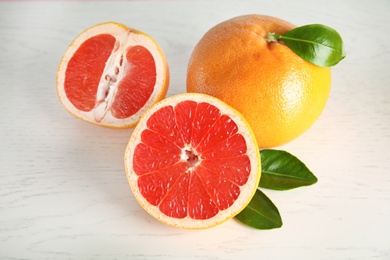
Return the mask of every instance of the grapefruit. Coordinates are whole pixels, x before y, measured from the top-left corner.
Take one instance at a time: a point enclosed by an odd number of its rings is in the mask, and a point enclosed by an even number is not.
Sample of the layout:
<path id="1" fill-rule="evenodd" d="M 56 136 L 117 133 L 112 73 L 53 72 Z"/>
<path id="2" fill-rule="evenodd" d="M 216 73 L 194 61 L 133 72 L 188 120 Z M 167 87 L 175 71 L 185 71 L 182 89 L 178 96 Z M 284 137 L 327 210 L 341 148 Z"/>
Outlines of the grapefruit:
<path id="1" fill-rule="evenodd" d="M 187 92 L 203 93 L 219 98 L 240 112 L 246 119 L 254 132 L 260 148 L 270 148 L 285 144 L 295 139 L 308 129 L 318 118 L 322 112 L 327 102 L 331 84 L 331 72 L 329 68 L 320 67 L 306 61 L 298 56 L 282 42 L 268 42 L 266 38 L 268 32 L 282 34 L 296 27 L 292 23 L 273 17 L 261 15 L 244 15 L 221 22 L 209 30 L 200 40 L 195 47 L 191 55 L 187 72 Z"/>
<path id="2" fill-rule="evenodd" d="M 179 94 L 163 100 L 152 106 L 143 116 L 133 132 L 125 152 L 125 166 L 128 180 L 135 197 L 139 203 L 148 213 L 161 222 L 175 227 L 191 229 L 202 229 L 217 225 L 235 216 L 248 204 L 257 189 L 261 173 L 261 166 L 257 143 L 252 131 L 241 114 L 221 101 L 208 95 L 198 94 Z"/>
<path id="3" fill-rule="evenodd" d="M 63 56 L 57 72 L 57 94 L 62 104 L 68 112 L 79 118 L 91 123 L 98 125 L 116 128 L 125 128 L 134 126 L 148 107 L 165 97 L 169 82 L 169 71 L 165 55 L 159 46 L 151 37 L 144 33 L 115 22 L 106 22 L 90 27 L 77 36 L 69 46 Z"/>

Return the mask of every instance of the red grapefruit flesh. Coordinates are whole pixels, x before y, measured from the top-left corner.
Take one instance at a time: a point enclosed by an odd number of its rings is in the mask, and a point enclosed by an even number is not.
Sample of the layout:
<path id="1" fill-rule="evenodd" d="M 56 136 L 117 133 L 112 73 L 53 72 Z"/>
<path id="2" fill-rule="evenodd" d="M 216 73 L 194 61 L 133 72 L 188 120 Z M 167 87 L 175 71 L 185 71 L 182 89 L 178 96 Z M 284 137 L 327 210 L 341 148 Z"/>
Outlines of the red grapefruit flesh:
<path id="1" fill-rule="evenodd" d="M 134 126 L 147 108 L 165 97 L 169 82 L 169 72 L 165 57 L 159 46 L 150 36 L 138 31 L 117 23 L 101 23 L 86 30 L 77 37 L 68 48 L 63 57 L 57 73 L 57 92 L 63 106 L 72 114 L 86 121 L 99 125 L 117 128 L 124 128 Z"/>
<path id="2" fill-rule="evenodd" d="M 195 229 L 211 227 L 221 223 L 233 217 L 241 211 L 249 202 L 257 188 L 261 173 L 260 159 L 256 141 L 251 130 L 243 117 L 236 111 L 219 100 L 203 94 L 191 94 L 187 93 L 174 96 L 159 102 L 146 112 L 135 129 L 127 147 L 125 157 L 125 163 L 127 175 L 133 193 L 143 208 L 153 216 L 164 223 L 177 227 Z"/>

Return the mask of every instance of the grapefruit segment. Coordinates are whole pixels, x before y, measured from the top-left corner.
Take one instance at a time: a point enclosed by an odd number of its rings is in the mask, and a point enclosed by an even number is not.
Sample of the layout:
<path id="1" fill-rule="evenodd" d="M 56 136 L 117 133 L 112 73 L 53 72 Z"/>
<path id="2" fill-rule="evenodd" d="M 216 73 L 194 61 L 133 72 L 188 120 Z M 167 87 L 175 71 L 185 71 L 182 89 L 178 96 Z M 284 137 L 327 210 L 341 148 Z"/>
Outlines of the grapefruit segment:
<path id="1" fill-rule="evenodd" d="M 95 107 L 96 95 L 101 76 L 105 68 L 105 64 L 111 53 L 115 43 L 115 39 L 113 36 L 105 34 L 101 34 L 88 39 L 79 47 L 71 58 L 67 65 L 66 75 L 64 83 L 64 87 L 66 95 L 71 103 L 78 109 L 84 111 L 90 111 Z"/>
<path id="2" fill-rule="evenodd" d="M 161 135 L 172 142 L 180 146 L 183 146 L 183 141 L 178 131 L 179 131 L 175 122 L 175 116 L 174 111 L 172 106 L 168 106 L 161 109 L 151 116 L 147 123 L 148 128 L 153 131 Z"/>
<path id="3" fill-rule="evenodd" d="M 185 169 L 186 167 L 184 163 L 179 163 L 170 167 L 156 171 L 140 176 L 138 180 L 141 194 L 153 205 L 156 206 L 160 204 L 162 200 L 166 197 L 168 191 L 173 192 L 172 188 L 177 181 L 180 176 L 186 176 L 181 174 Z M 178 182 L 181 183 L 182 181 Z"/>
<path id="4" fill-rule="evenodd" d="M 225 178 L 230 181 L 237 184 L 239 186 L 244 185 L 248 180 L 249 175 L 251 170 L 251 166 L 250 161 L 248 157 L 244 155 L 240 156 L 232 158 L 214 158 L 210 160 L 208 159 L 202 159 L 202 167 L 203 167 L 215 173 L 218 173 Z"/>
<path id="5" fill-rule="evenodd" d="M 172 153 L 172 154 L 176 154 L 180 153 L 180 148 L 171 141 L 173 140 L 168 139 L 165 137 L 155 132 L 148 129 L 146 129 L 142 134 L 142 141 L 143 143 L 151 148 L 155 149 L 167 154 Z"/>
<path id="6" fill-rule="evenodd" d="M 62 104 L 70 113 L 79 118 L 94 124 L 108 127 L 119 128 L 133 127 L 148 107 L 165 97 L 169 82 L 169 71 L 165 56 L 158 44 L 149 36 L 141 32 L 118 23 L 108 22 L 90 27 L 83 32 L 70 44 L 61 61 L 57 73 L 57 93 Z"/>
<path id="7" fill-rule="evenodd" d="M 134 170 L 136 174 L 140 175 L 163 169 L 173 165 L 178 162 L 181 158 L 180 154 L 165 153 L 159 150 L 151 148 L 151 147 L 143 143 L 141 143 L 135 147 L 134 154 L 134 159 L 135 161 L 134 166 Z"/>
<path id="8" fill-rule="evenodd" d="M 164 223 L 177 227 L 193 229 L 207 228 L 221 223 L 231 218 L 240 212 L 249 202 L 257 188 L 261 173 L 261 165 L 256 140 L 245 120 L 238 112 L 219 100 L 203 94 L 192 94 L 188 93 L 174 96 L 159 102 L 147 110 L 134 130 L 126 149 L 125 156 L 125 165 L 128 180 L 134 195 L 142 207 L 154 217 Z"/>
<path id="9" fill-rule="evenodd" d="M 232 205 L 235 200 L 236 200 L 240 193 L 240 185 L 237 184 L 231 181 L 226 178 L 221 174 L 217 172 L 214 172 L 200 166 L 197 170 L 197 175 L 200 179 L 201 183 L 205 188 L 207 193 L 210 197 L 214 204 L 219 210 L 223 210 L 227 208 Z"/>
<path id="10" fill-rule="evenodd" d="M 197 108 L 196 116 L 193 123 L 192 128 L 193 133 L 192 131 L 191 145 L 195 147 L 199 144 L 200 140 L 206 135 L 208 131 L 215 122 L 220 116 L 221 115 L 219 110 L 214 106 L 206 103 L 200 103 Z"/>
<path id="11" fill-rule="evenodd" d="M 191 181 L 188 186 L 189 190 L 189 194 L 187 203 L 184 207 L 188 207 L 188 217 L 195 221 L 200 220 L 204 220 L 209 219 L 217 215 L 219 211 L 217 207 L 210 196 L 204 184 L 207 184 L 201 181 L 199 176 L 201 172 L 191 175 Z"/>
<path id="12" fill-rule="evenodd" d="M 176 124 L 181 134 L 181 137 L 184 143 L 188 144 L 191 143 L 191 139 L 193 126 L 194 117 L 196 113 L 197 105 L 197 103 L 193 101 L 186 101 L 180 103 L 176 105 L 175 110 L 174 109 L 175 113 Z"/>
<path id="13" fill-rule="evenodd" d="M 128 63 L 129 63 L 127 71 L 124 77 L 118 87 L 118 91 L 112 107 L 112 112 L 115 118 L 126 118 L 132 116 L 138 111 L 140 107 L 143 107 L 148 100 L 153 91 L 156 80 L 156 68 L 153 57 L 147 49 L 141 46 L 135 46 L 128 49 L 126 57 Z"/>
<path id="14" fill-rule="evenodd" d="M 182 219 L 186 217 L 188 208 L 187 206 L 189 193 L 188 188 L 190 184 L 190 175 L 183 174 L 179 174 L 179 176 L 175 182 L 168 188 L 166 195 L 162 200 L 158 206 L 157 206 L 159 211 L 169 217 L 176 219 Z M 178 173 L 183 173 L 182 171 Z M 173 173 L 174 175 L 177 173 Z"/>
<path id="15" fill-rule="evenodd" d="M 213 149 L 213 146 L 228 141 L 226 140 L 238 131 L 237 126 L 228 116 L 224 115 L 222 115 L 216 120 L 214 124 L 204 136 L 201 140 L 196 147 L 196 149 L 200 152 L 201 152 L 208 149 Z"/>
<path id="16" fill-rule="evenodd" d="M 202 154 L 205 159 L 227 158 L 233 158 L 242 155 L 246 153 L 246 146 L 245 141 L 242 135 L 236 134 L 238 135 L 233 135 L 232 137 L 227 139 L 220 143 L 216 144 L 212 147 L 205 148 L 205 150 Z"/>

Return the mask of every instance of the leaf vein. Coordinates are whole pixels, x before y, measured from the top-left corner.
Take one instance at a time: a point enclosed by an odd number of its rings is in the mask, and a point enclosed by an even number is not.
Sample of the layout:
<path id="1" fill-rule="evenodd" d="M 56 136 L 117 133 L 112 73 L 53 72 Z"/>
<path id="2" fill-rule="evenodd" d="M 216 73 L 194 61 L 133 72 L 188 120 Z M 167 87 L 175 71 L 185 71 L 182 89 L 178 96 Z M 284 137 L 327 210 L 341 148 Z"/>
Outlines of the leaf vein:
<path id="1" fill-rule="evenodd" d="M 306 180 L 306 181 L 310 180 L 310 179 L 298 176 L 290 175 L 283 174 L 281 173 L 266 171 L 263 171 L 261 172 L 272 176 L 273 175 L 279 177 L 283 177 L 291 179 Z"/>

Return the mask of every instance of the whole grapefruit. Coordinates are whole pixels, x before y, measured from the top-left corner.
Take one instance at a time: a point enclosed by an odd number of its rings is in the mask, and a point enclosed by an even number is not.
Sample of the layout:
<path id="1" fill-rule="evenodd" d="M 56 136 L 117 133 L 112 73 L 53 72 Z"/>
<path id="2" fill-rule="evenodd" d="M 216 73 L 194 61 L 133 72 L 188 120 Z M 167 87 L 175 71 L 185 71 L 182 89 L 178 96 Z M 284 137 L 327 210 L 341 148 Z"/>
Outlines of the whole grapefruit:
<path id="1" fill-rule="evenodd" d="M 309 128 L 318 118 L 326 105 L 330 91 L 331 83 L 331 73 L 330 68 L 320 67 L 304 60 L 297 55 L 282 42 L 269 42 L 266 37 L 269 32 L 282 34 L 293 29 L 295 25 L 275 17 L 251 14 L 237 17 L 221 22 L 209 30 L 200 40 L 195 47 L 190 58 L 187 74 L 187 92 L 203 93 L 219 98 L 240 112 L 248 122 L 254 133 L 260 148 L 269 148 L 286 144 L 299 136 Z"/>

